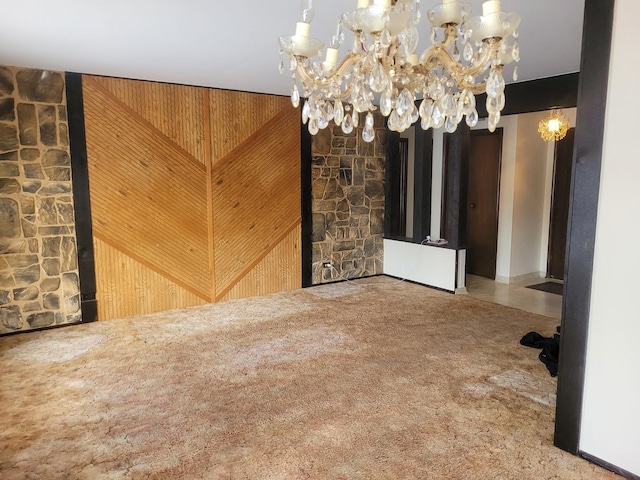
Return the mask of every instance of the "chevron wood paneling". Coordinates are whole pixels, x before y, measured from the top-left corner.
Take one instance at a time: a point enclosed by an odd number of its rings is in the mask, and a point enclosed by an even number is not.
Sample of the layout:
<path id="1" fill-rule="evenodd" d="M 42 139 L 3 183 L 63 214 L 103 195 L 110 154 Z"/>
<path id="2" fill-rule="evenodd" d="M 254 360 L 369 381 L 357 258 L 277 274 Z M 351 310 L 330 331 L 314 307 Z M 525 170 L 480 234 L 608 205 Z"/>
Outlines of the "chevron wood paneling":
<path id="1" fill-rule="evenodd" d="M 214 164 L 230 153 L 255 132 L 261 128 L 270 119 L 284 109 L 291 106 L 290 98 L 270 95 L 261 95 L 242 92 L 216 90 L 210 101 L 210 110 L 212 122 L 212 160 Z"/>
<path id="2" fill-rule="evenodd" d="M 89 177 L 96 261 L 99 318 L 104 319 L 201 304 L 207 302 L 290 290 L 301 286 L 300 157 L 299 112 L 283 97 L 99 77 L 83 76 L 83 86 Z"/>
<path id="3" fill-rule="evenodd" d="M 224 162 L 214 166 L 212 177 L 213 193 L 213 212 L 216 292 L 224 292 L 248 270 L 258 259 L 263 258 L 300 219 L 300 168 L 299 120 L 297 111 L 289 106 L 265 124 L 237 148 L 227 155 Z"/>
<path id="4" fill-rule="evenodd" d="M 203 95 L 206 89 L 179 85 L 142 81 L 129 80 L 109 77 L 84 76 L 92 81 L 97 83 L 112 94 L 196 159 L 204 164 L 206 160 L 205 126 L 206 103 Z"/>
<path id="5" fill-rule="evenodd" d="M 257 295 L 262 295 L 300 288 L 301 282 L 301 248 L 300 244 L 301 234 L 301 225 L 297 224 L 286 236 L 283 240 L 279 243 L 256 265 L 245 275 L 224 295 L 219 299 L 227 300 Z"/>
<path id="6" fill-rule="evenodd" d="M 94 238 L 94 249 L 96 270 L 97 292 L 98 318 L 102 319 L 119 318 L 137 314 L 149 313 L 187 306 L 193 306 L 206 303 L 205 301 L 161 275 L 146 267 L 120 251 L 97 238 Z M 115 269 L 118 275 L 113 275 Z"/>
<path id="7" fill-rule="evenodd" d="M 84 80 L 85 117 L 91 200 L 94 233 L 141 262 L 204 299 L 210 299 L 210 279 L 207 232 L 206 177 L 204 167 L 172 144 L 159 137 L 88 79 Z"/>

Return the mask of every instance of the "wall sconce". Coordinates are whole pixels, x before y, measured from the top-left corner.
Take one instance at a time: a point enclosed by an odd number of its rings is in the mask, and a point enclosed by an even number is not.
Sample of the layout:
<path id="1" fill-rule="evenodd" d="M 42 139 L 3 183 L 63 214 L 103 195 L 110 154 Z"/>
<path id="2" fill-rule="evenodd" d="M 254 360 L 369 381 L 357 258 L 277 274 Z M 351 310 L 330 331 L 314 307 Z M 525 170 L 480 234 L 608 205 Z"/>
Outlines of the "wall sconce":
<path id="1" fill-rule="evenodd" d="M 570 127 L 569 119 L 563 114 L 561 110 L 550 110 L 539 123 L 538 127 L 538 131 L 541 135 L 542 139 L 546 141 L 559 141 L 565 137 Z"/>

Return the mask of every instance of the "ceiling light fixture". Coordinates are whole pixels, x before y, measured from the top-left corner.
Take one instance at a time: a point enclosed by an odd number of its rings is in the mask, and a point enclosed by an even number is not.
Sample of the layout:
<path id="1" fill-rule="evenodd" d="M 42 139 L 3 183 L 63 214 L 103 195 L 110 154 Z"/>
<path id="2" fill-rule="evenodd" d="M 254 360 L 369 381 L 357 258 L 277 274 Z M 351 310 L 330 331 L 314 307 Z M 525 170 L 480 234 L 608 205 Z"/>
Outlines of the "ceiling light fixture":
<path id="1" fill-rule="evenodd" d="M 538 127 L 538 131 L 541 135 L 542 139 L 546 141 L 559 141 L 565 137 L 570 127 L 569 119 L 564 114 L 561 110 L 554 109 L 548 112 L 542 120 L 540 120 Z"/>
<path id="2" fill-rule="evenodd" d="M 291 101 L 298 108 L 301 98 L 298 82 L 302 85 L 302 96 L 307 98 L 301 111 L 303 122 L 308 124 L 309 133 L 315 134 L 332 120 L 347 134 L 359 125 L 359 113 L 366 113 L 363 139 L 368 142 L 374 140 L 373 113 L 377 108 L 373 103 L 379 93 L 379 110 L 388 120 L 389 129 L 402 132 L 420 118 L 422 129 L 445 127 L 447 132 L 454 132 L 464 116 L 469 127 L 478 123 L 475 94 L 486 92 L 489 130 L 494 131 L 505 103 L 503 69 L 506 64 L 519 61 L 518 31 L 520 15 L 502 12 L 500 0 L 484 1 L 482 16 L 469 18 L 472 6 L 455 0 L 446 0 L 427 12 L 432 45 L 419 56 L 415 52 L 419 41 L 418 25 L 421 19 L 420 0 L 357 0 L 357 9 L 341 16 L 323 61 L 314 57 L 322 55 L 323 42 L 310 37 L 310 24 L 314 15 L 314 0 L 302 0 L 300 21 L 293 36 L 280 36 L 280 73 L 285 71 L 284 52 L 289 55 L 288 67 L 293 79 Z M 339 49 L 345 39 L 344 26 L 354 34 L 353 47 L 339 63 Z M 420 97 L 424 98 L 418 108 L 415 100 Z M 506 39 L 511 36 L 515 39 L 511 45 Z M 517 81 L 517 67 L 512 76 Z"/>

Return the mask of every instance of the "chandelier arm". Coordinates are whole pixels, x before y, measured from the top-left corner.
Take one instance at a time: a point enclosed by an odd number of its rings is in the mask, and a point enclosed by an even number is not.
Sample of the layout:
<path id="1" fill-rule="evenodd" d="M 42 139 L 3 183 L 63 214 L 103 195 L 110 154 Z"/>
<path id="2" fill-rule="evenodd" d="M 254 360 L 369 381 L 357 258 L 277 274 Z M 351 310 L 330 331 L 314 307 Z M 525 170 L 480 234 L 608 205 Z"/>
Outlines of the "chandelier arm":
<path id="1" fill-rule="evenodd" d="M 349 68 L 352 68 L 359 63 L 361 55 L 353 52 L 350 52 L 341 63 L 329 76 L 323 76 L 319 78 L 315 77 L 307 68 L 305 68 L 303 60 L 308 57 L 297 57 L 298 61 L 296 71 L 303 84 L 308 85 L 313 85 L 317 87 L 328 87 L 332 81 L 341 78 Z M 347 89 L 339 95 L 334 97 L 341 100 L 347 99 L 351 95 L 352 85 L 349 85 Z"/>
<path id="2" fill-rule="evenodd" d="M 470 83 L 465 80 L 468 76 L 475 77 L 486 69 L 494 52 L 494 46 L 492 43 L 485 51 L 478 61 L 466 68 L 460 68 L 460 63 L 455 61 L 446 47 L 442 43 L 431 47 L 422 54 L 423 61 L 416 70 L 420 74 L 427 76 L 430 70 L 441 66 L 455 79 L 457 84 L 475 94 L 484 92 L 486 85 L 486 80 L 480 84 Z"/>

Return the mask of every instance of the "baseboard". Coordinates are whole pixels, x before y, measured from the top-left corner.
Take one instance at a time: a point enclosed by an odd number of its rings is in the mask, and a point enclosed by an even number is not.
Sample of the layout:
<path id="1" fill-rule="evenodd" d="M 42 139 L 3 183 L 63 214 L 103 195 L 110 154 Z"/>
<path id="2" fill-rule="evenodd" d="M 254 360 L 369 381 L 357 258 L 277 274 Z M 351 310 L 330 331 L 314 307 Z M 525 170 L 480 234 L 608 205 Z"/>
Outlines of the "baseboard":
<path id="1" fill-rule="evenodd" d="M 516 276 L 512 277 L 507 277 L 496 275 L 495 280 L 496 282 L 508 284 L 519 283 L 523 283 L 529 281 L 543 279 L 547 276 L 545 272 L 532 272 L 530 273 Z"/>
<path id="2" fill-rule="evenodd" d="M 457 295 L 461 295 L 468 294 L 467 288 L 465 287 L 458 287 L 460 288 L 456 288 L 454 293 Z"/>
<path id="3" fill-rule="evenodd" d="M 623 477 L 627 480 L 640 480 L 640 476 L 627 471 L 601 459 L 580 450 L 579 455 L 590 462 L 600 466 L 619 475 Z"/>

